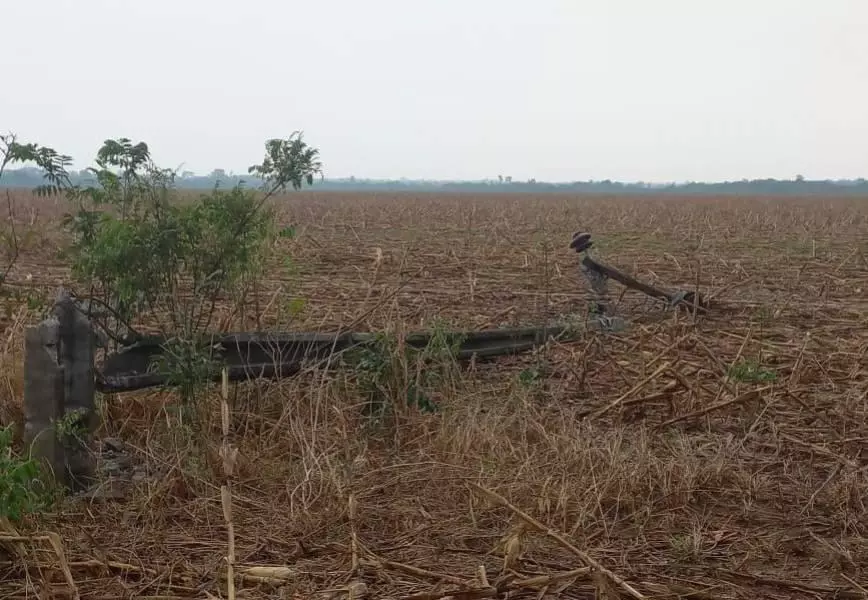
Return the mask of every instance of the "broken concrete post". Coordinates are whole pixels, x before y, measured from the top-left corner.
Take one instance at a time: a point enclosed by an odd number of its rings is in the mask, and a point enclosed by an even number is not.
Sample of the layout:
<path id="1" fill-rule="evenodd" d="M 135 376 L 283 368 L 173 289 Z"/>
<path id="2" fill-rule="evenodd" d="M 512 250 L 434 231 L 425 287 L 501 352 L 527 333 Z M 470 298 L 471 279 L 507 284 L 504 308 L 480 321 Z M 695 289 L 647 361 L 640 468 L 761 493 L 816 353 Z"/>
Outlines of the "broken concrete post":
<path id="1" fill-rule="evenodd" d="M 580 271 L 589 285 L 590 291 L 594 299 L 594 303 L 591 311 L 598 316 L 605 316 L 609 314 L 610 310 L 609 303 L 608 280 L 608 275 L 600 270 L 595 268 L 593 263 L 589 263 L 584 260 L 580 262 Z M 570 247 L 580 254 L 584 254 L 585 258 L 588 258 L 587 253 L 594 243 L 589 233 L 577 232 L 573 234 Z"/>
<path id="2" fill-rule="evenodd" d="M 64 373 L 57 356 L 58 344 L 58 324 L 56 318 L 50 318 L 34 327 L 29 327 L 25 333 L 24 388 L 24 441 L 32 458 L 41 462 L 49 471 L 57 483 L 65 486 L 67 470 L 64 450 L 57 434 L 56 425 L 64 416 Z"/>
<path id="3" fill-rule="evenodd" d="M 87 318 L 76 310 L 73 300 L 67 291 L 61 290 L 54 307 L 53 316 L 34 327 L 28 328 L 25 338 L 25 391 L 24 395 L 25 439 L 33 457 L 41 460 L 50 468 L 57 483 L 77 490 L 89 484 L 94 472 L 94 462 L 88 447 L 96 426 L 94 367 L 94 335 Z"/>
<path id="4" fill-rule="evenodd" d="M 63 442 L 69 483 L 74 488 L 87 487 L 92 481 L 96 465 L 89 446 L 97 425 L 97 416 L 95 408 L 95 381 L 94 372 L 95 350 L 95 336 L 89 319 L 77 309 L 73 299 L 67 290 L 61 288 L 54 309 L 59 325 L 59 360 L 64 372 L 64 425 L 61 438 Z"/>
<path id="5" fill-rule="evenodd" d="M 590 284 L 592 290 L 597 298 L 596 307 L 598 311 L 606 312 L 608 307 L 604 299 L 607 293 L 606 286 L 606 281 L 610 278 L 629 288 L 639 291 L 651 297 L 663 300 L 671 307 L 687 308 L 691 312 L 699 311 L 704 313 L 707 309 L 707 302 L 696 293 L 691 291 L 669 292 L 644 283 L 614 268 L 595 261 L 587 252 L 593 243 L 590 239 L 590 234 L 577 232 L 573 235 L 573 239 L 570 245 L 576 252 L 583 255 L 580 265 L 581 271 Z"/>
<path id="6" fill-rule="evenodd" d="M 608 284 L 608 276 L 600 271 L 589 267 L 585 262 L 580 262 L 580 270 L 588 283 L 591 292 L 594 299 L 594 313 L 602 316 L 609 315 L 611 311 Z"/>

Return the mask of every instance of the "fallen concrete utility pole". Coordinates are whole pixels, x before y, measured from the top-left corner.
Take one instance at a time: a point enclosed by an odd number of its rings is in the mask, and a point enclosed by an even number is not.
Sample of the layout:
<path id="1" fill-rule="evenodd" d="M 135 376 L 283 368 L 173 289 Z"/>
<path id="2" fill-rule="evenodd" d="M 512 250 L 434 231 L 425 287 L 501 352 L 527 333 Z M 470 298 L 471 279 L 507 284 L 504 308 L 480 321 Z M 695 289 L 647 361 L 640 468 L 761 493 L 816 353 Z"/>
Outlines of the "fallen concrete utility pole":
<path id="1" fill-rule="evenodd" d="M 342 334 L 314 333 L 234 333 L 210 336 L 205 341 L 216 350 L 215 356 L 227 367 L 230 381 L 238 381 L 263 378 L 279 378 L 293 376 L 304 367 L 317 364 L 328 366 L 332 357 L 352 349 L 368 346 L 376 340 L 376 334 L 347 332 Z M 162 354 L 167 340 L 159 336 L 151 336 L 108 356 L 96 373 L 96 388 L 103 392 L 124 392 L 167 385 L 166 377 L 150 368 L 154 360 Z M 570 330 L 565 327 L 542 327 L 538 328 L 500 329 L 454 333 L 462 339 L 456 357 L 460 362 L 474 358 L 480 360 L 525 352 L 541 345 L 552 338 L 563 338 Z M 426 348 L 433 334 L 414 333 L 403 338 L 406 345 L 418 349 Z"/>
<path id="2" fill-rule="evenodd" d="M 627 287 L 643 293 L 649 296 L 663 300 L 670 306 L 684 308 L 691 312 L 695 311 L 701 313 L 707 312 L 708 307 L 707 302 L 693 291 L 683 291 L 669 292 L 639 281 L 632 277 L 610 266 L 601 263 L 591 258 L 587 252 L 593 244 L 589 233 L 576 232 L 569 246 L 582 256 L 582 261 L 583 270 L 590 283 L 593 290 L 599 295 L 605 295 L 605 279 L 612 279 Z"/>
<path id="3" fill-rule="evenodd" d="M 147 337 L 108 356 L 100 367 L 95 362 L 97 335 L 85 313 L 76 308 L 76 301 L 68 291 L 61 290 L 50 317 L 35 327 L 28 328 L 25 341 L 25 391 L 24 396 L 25 440 L 34 457 L 44 463 L 57 482 L 74 490 L 87 488 L 94 481 L 95 463 L 87 447 L 94 434 L 96 419 L 95 390 L 118 393 L 168 385 L 167 377 L 152 368 L 154 362 L 165 350 L 167 338 Z M 215 356 L 227 369 L 231 381 L 289 377 L 309 366 L 337 366 L 341 361 L 330 361 L 344 351 L 369 347 L 377 342 L 378 334 L 360 333 L 323 334 L 311 333 L 237 333 L 205 336 L 203 340 L 214 348 Z M 539 327 L 535 328 L 489 330 L 453 333 L 459 342 L 455 359 L 464 361 L 474 358 L 482 360 L 529 351 L 551 340 L 568 338 L 573 330 L 567 327 Z M 421 350 L 428 347 L 434 334 L 414 333 L 403 338 L 404 345 Z M 217 369 L 215 381 L 222 376 Z"/>
<path id="4" fill-rule="evenodd" d="M 135 342 L 108 356 L 99 368 L 95 363 L 95 352 L 98 336 L 87 313 L 77 308 L 78 302 L 67 290 L 61 290 L 50 318 L 27 331 L 25 365 L 25 439 L 36 455 L 45 461 L 59 480 L 75 486 L 85 485 L 92 476 L 94 466 L 86 456 L 85 445 L 92 435 L 95 418 L 95 389 L 104 392 L 123 392 L 168 385 L 168 378 L 151 367 L 163 352 L 168 340 L 162 337 L 137 338 Z M 215 356 L 227 369 L 231 381 L 293 376 L 307 366 L 330 366 L 332 358 L 348 350 L 369 346 L 377 341 L 377 334 L 347 332 L 336 334 L 297 333 L 240 333 L 208 336 L 203 340 L 215 349 Z M 456 357 L 460 362 L 474 358 L 481 360 L 529 351 L 555 338 L 568 339 L 574 331 L 572 327 L 544 326 L 535 328 L 483 330 L 457 333 L 461 340 Z M 575 234 L 570 246 L 583 256 L 582 269 L 598 296 L 604 295 L 606 280 L 612 279 L 628 287 L 677 306 L 704 311 L 707 304 L 693 292 L 668 292 L 643 283 L 613 268 L 593 260 L 586 252 L 592 245 L 589 234 Z M 413 333 L 403 340 L 409 346 L 422 350 L 431 342 L 432 333 Z M 80 432 L 76 435 L 60 434 L 58 427 L 61 423 Z"/>

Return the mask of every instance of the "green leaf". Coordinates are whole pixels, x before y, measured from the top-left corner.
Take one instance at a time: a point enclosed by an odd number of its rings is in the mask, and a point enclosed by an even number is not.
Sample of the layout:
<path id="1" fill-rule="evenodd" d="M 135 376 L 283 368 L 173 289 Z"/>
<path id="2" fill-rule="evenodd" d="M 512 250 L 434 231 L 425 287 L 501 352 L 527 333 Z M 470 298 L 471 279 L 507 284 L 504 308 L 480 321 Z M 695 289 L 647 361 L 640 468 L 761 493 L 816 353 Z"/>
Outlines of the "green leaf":
<path id="1" fill-rule="evenodd" d="M 305 307 L 305 302 L 304 298 L 299 297 L 295 297 L 287 303 L 287 311 L 289 312 L 290 316 L 295 317 L 302 313 Z"/>

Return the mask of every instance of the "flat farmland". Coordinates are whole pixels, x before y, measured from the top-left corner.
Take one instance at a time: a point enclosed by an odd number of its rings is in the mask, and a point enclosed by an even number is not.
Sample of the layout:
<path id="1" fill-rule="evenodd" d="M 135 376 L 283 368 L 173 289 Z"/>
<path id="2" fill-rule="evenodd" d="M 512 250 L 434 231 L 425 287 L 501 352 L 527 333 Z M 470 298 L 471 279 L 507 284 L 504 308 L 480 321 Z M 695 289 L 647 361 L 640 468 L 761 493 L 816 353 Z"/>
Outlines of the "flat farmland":
<path id="1" fill-rule="evenodd" d="M 575 339 L 551 343 L 535 353 L 461 368 L 430 393 L 438 410 L 425 414 L 396 400 L 394 420 L 377 426 L 364 416 L 352 372 L 306 372 L 294 379 L 234 386 L 233 432 L 239 455 L 233 498 L 239 597 L 348 597 L 363 590 L 371 598 L 511 597 L 623 598 L 865 598 L 868 582 L 868 198 L 602 197 L 558 195 L 370 194 L 291 194 L 273 202 L 281 226 L 288 229 L 248 297 L 225 301 L 218 320 L 223 330 L 394 331 L 425 330 L 438 320 L 450 328 L 469 329 L 584 322 L 590 297 L 568 244 L 575 230 L 592 233 L 594 258 L 667 290 L 698 290 L 715 302 L 705 317 L 667 311 L 640 294 L 609 283 L 623 332 L 577 331 Z M 137 477 L 123 494 L 72 498 L 27 527 L 60 534 L 71 576 L 83 597 L 202 597 L 225 594 L 226 530 L 221 506 L 220 397 L 215 387 L 202 402 L 207 440 L 195 451 L 180 451 L 169 424 L 174 394 L 164 390 L 102 397 L 99 438 L 122 442 Z M 21 254 L 10 274 L 2 318 L 0 424 L 20 421 L 23 328 L 36 322 L 57 285 L 71 283 L 60 223 L 66 202 L 13 193 Z M 68 586 L 55 556 L 35 542 L 5 561 L 0 547 L 0 598 L 62 593 Z"/>

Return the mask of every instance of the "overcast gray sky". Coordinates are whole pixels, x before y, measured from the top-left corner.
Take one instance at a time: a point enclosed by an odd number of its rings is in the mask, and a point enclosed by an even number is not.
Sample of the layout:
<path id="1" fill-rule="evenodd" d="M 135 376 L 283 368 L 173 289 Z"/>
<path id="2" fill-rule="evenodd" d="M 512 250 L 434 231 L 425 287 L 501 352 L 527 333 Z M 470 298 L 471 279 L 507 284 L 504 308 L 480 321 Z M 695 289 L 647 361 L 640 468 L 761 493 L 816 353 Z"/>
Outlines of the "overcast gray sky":
<path id="1" fill-rule="evenodd" d="M 104 138 L 125 136 L 146 141 L 160 164 L 206 173 L 216 167 L 242 171 L 262 157 L 264 140 L 303 128 L 307 140 L 321 150 L 326 176 L 437 178 L 494 178 L 499 174 L 543 180 L 615 179 L 657 181 L 734 179 L 760 177 L 855 177 L 868 175 L 868 2 L 862 0 L 246 0 L 0 0 L 3 46 L 0 56 L 0 128 L 73 155 L 78 166 L 86 166 Z"/>

